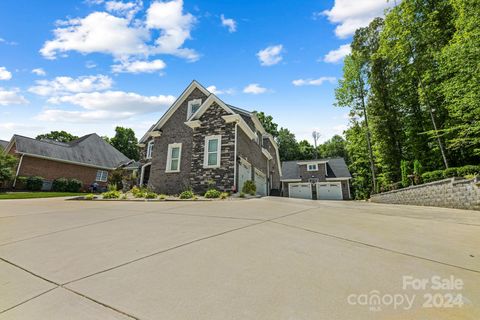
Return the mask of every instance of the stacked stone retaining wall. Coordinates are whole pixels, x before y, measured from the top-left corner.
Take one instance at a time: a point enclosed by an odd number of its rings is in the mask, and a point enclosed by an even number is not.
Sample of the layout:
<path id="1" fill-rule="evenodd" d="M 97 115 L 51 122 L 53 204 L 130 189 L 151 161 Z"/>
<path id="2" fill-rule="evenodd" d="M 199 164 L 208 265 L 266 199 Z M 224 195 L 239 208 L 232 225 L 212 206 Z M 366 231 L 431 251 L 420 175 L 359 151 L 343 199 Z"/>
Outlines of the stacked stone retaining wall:
<path id="1" fill-rule="evenodd" d="M 400 204 L 454 208 L 463 209 L 480 210 L 480 176 L 473 179 L 451 178 L 424 184 L 372 195 L 370 201 L 379 203 Z"/>

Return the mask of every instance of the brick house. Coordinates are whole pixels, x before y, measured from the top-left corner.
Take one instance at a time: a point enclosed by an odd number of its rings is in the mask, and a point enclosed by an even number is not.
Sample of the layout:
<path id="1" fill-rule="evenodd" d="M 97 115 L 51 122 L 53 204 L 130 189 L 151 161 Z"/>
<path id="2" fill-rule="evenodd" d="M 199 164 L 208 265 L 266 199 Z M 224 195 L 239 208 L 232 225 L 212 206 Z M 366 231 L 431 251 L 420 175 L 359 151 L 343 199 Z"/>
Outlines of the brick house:
<path id="1" fill-rule="evenodd" d="M 14 135 L 6 147 L 4 151 L 19 158 L 13 187 L 15 187 L 17 177 L 22 176 L 39 176 L 44 178 L 43 190 L 49 190 L 54 179 L 61 178 L 77 179 L 82 181 L 85 190 L 93 183 L 96 182 L 101 186 L 105 186 L 107 183 L 109 172 L 123 165 L 132 162 L 126 156 L 109 144 L 96 134 L 90 134 L 70 142 L 66 143 L 49 140 L 38 140 L 18 135 Z"/>
<path id="2" fill-rule="evenodd" d="M 210 92 L 194 80 L 159 120 L 148 131 L 140 141 L 141 155 L 140 184 L 148 186 L 157 193 L 176 194 L 190 188 L 197 193 L 203 193 L 211 186 L 223 191 L 241 191 L 246 180 L 253 180 L 257 187 L 257 194 L 268 195 L 272 192 L 279 193 L 281 172 L 278 148 L 272 136 L 267 133 L 254 113 L 226 104 L 214 94 Z"/>
<path id="3" fill-rule="evenodd" d="M 297 161 L 284 161 L 282 164 L 282 170 L 283 174 L 281 178 L 283 194 L 286 197 L 325 200 L 346 200 L 351 199 L 350 186 L 351 175 L 343 158 L 330 158 L 326 159 Z"/>

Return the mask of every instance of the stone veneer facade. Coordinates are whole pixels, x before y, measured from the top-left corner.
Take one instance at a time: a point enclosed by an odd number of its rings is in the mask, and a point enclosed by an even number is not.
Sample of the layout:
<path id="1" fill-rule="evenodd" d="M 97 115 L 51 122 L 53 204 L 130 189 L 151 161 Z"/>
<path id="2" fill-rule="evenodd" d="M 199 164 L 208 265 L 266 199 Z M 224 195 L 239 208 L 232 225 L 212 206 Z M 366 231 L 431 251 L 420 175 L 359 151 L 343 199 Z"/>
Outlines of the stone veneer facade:
<path id="1" fill-rule="evenodd" d="M 191 188 L 195 193 L 202 194 L 211 186 L 211 181 L 217 190 L 226 191 L 231 191 L 238 179 L 238 171 L 239 157 L 246 159 L 257 169 L 267 175 L 267 158 L 262 152 L 262 148 L 256 141 L 249 138 L 240 127 L 237 127 L 237 170 L 235 170 L 235 122 L 227 123 L 221 116 L 231 115 L 214 101 L 199 118 L 201 125 L 194 130 L 185 124 L 187 120 L 188 101 L 195 99 L 201 99 L 203 103 L 208 98 L 201 90 L 195 88 L 165 123 L 161 129 L 160 137 L 150 138 L 144 142 L 145 146 L 141 151 L 142 163 L 151 163 L 149 172 L 148 187 L 158 193 L 173 194 L 178 194 L 185 190 Z M 205 137 L 212 135 L 221 135 L 221 141 L 220 168 L 204 168 Z M 166 172 L 168 145 L 174 143 L 182 143 L 180 166 L 180 172 Z M 271 181 L 270 188 L 280 188 L 280 178 L 275 149 L 272 145 L 266 147 L 273 158 L 270 162 Z M 146 148 L 150 139 L 155 139 L 151 159 L 145 159 Z M 254 123 L 247 115 L 241 116 L 251 129 L 255 131 Z M 261 136 L 257 131 L 257 135 Z"/>
<path id="2" fill-rule="evenodd" d="M 222 116 L 230 114 L 217 104 L 213 103 L 200 118 L 202 125 L 194 130 L 193 135 L 193 143 L 191 159 L 190 176 L 190 185 L 195 192 L 202 193 L 208 190 L 209 184 L 209 180 L 213 182 L 216 189 L 224 191 L 231 191 L 234 181 L 235 123 L 226 123 Z M 214 135 L 221 135 L 221 143 L 220 168 L 204 168 L 205 137 Z"/>
<path id="3" fill-rule="evenodd" d="M 480 180 L 478 176 L 477 178 L 473 179 L 452 178 L 410 187 L 378 194 L 372 195 L 370 201 L 380 203 L 413 205 L 442 207 L 464 209 L 480 210 Z"/>

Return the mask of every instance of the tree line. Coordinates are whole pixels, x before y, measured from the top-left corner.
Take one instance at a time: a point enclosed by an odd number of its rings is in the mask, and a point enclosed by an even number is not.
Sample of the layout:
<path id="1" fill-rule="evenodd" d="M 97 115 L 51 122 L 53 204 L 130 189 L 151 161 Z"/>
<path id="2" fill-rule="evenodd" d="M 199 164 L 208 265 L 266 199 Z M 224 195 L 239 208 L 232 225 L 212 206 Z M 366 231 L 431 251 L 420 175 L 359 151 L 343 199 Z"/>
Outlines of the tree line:
<path id="1" fill-rule="evenodd" d="M 350 170 L 354 176 L 353 187 L 357 198 L 367 198 L 371 193 L 386 190 L 393 184 L 405 179 L 406 174 L 420 170 L 429 171 L 480 163 L 480 0 L 403 0 L 400 4 L 389 10 L 384 19 L 376 18 L 367 26 L 356 31 L 351 44 L 351 54 L 344 59 L 343 75 L 335 92 L 336 106 L 350 109 L 350 126 L 345 132 L 345 145 Z"/>

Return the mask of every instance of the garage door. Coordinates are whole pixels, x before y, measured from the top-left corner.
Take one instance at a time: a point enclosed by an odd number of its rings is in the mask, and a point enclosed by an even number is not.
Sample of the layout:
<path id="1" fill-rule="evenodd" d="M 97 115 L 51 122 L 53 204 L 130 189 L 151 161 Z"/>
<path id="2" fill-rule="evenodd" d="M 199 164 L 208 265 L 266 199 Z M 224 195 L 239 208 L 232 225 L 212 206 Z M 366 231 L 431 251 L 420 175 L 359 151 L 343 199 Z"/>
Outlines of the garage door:
<path id="1" fill-rule="evenodd" d="M 268 195 L 267 194 L 267 182 L 266 175 L 260 171 L 256 169 L 255 168 L 254 181 L 255 179 L 256 190 L 257 194 L 264 196 Z"/>
<path id="2" fill-rule="evenodd" d="M 343 200 L 341 184 L 341 182 L 321 182 L 316 184 L 317 195 L 317 199 L 322 200 Z"/>
<path id="3" fill-rule="evenodd" d="M 312 184 L 310 183 L 290 183 L 289 186 L 289 197 L 293 198 L 312 199 Z"/>
<path id="4" fill-rule="evenodd" d="M 244 183 L 248 180 L 251 180 L 251 165 L 247 162 L 243 160 L 241 160 L 239 164 L 238 187 L 238 191 L 241 192 L 243 188 Z"/>

